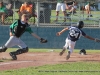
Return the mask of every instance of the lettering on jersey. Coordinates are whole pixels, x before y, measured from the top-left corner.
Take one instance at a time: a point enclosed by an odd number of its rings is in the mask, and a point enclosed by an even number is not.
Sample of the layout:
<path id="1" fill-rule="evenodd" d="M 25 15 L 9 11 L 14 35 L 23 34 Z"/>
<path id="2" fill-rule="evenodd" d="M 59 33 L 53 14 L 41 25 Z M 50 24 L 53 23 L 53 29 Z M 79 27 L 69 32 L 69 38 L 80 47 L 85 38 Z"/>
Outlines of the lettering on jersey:
<path id="1" fill-rule="evenodd" d="M 70 36 L 74 38 L 79 38 L 80 34 L 80 31 L 76 28 L 72 28 L 69 33 Z"/>

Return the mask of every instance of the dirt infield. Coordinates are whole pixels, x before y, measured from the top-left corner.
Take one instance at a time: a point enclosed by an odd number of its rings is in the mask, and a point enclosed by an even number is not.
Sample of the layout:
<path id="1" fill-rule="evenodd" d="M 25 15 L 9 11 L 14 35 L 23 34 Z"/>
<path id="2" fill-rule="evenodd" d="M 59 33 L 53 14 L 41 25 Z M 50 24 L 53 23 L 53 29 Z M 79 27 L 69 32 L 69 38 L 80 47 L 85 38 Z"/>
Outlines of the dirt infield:
<path id="1" fill-rule="evenodd" d="M 66 53 L 65 53 L 61 56 L 59 56 L 59 53 L 55 52 L 40 53 L 29 53 L 31 52 L 23 54 L 17 56 L 18 58 L 18 60 L 11 60 L 11 56 L 10 58 L 9 53 L 5 53 L 7 52 L 3 53 L 0 53 L 0 71 L 4 70 L 8 70 L 22 68 L 30 67 L 35 66 L 40 66 L 48 64 L 54 64 L 63 63 L 76 62 L 85 61 L 100 62 L 100 54 L 98 53 L 89 53 L 86 55 L 81 55 L 77 53 L 72 53 L 71 58 L 68 60 L 66 60 Z"/>

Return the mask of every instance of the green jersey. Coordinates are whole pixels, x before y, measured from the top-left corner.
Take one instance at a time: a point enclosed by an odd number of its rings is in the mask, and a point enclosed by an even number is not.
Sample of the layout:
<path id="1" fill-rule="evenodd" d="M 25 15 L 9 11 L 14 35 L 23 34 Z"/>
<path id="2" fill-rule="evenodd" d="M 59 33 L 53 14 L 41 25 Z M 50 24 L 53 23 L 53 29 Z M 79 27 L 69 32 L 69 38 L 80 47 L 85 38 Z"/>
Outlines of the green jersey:
<path id="1" fill-rule="evenodd" d="M 4 6 L 0 7 L 0 12 L 6 12 L 6 8 L 7 7 Z"/>
<path id="2" fill-rule="evenodd" d="M 86 2 L 86 5 L 89 5 L 90 3 L 91 2 Z"/>
<path id="3" fill-rule="evenodd" d="M 57 3 L 63 3 L 65 1 L 63 0 L 57 0 Z"/>
<path id="4" fill-rule="evenodd" d="M 29 23 L 22 24 L 20 20 L 15 21 L 11 26 L 10 24 L 10 30 L 13 34 L 14 36 L 19 37 L 25 32 L 26 32 L 26 31 L 30 33 L 30 34 L 33 33 L 33 32 L 30 27 L 31 26 L 27 24 Z"/>

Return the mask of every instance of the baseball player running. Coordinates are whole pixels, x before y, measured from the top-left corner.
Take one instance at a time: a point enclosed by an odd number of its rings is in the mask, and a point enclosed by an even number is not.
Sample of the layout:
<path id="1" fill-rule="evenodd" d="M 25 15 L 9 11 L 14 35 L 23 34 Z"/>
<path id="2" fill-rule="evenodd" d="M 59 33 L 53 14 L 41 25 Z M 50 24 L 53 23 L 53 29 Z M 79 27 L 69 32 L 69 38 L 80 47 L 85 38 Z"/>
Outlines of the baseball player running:
<path id="1" fill-rule="evenodd" d="M 67 27 L 62 30 L 59 32 L 58 31 L 56 35 L 59 36 L 64 32 L 67 30 L 69 30 L 69 32 L 68 37 L 67 37 L 65 42 L 66 42 L 64 46 L 62 51 L 61 51 L 59 55 L 61 56 L 65 51 L 67 48 L 68 47 L 69 48 L 68 53 L 68 55 L 66 57 L 67 61 L 70 57 L 70 54 L 73 52 L 76 41 L 79 40 L 80 37 L 83 36 L 86 38 L 91 39 L 89 40 L 94 40 L 96 42 L 100 42 L 100 40 L 95 38 L 93 38 L 85 34 L 81 29 L 83 28 L 84 24 L 84 22 L 83 21 L 79 21 L 76 27 L 74 26 Z"/>
<path id="2" fill-rule="evenodd" d="M 4 46 L 0 47 L 0 52 L 5 52 L 7 49 L 8 48 L 16 45 L 20 47 L 18 50 L 14 51 L 9 53 L 10 55 L 13 59 L 13 60 L 17 60 L 17 56 L 15 55 L 17 55 L 28 52 L 29 48 L 28 50 L 28 47 L 20 38 L 23 33 L 27 31 L 28 32 L 33 36 L 39 40 L 40 40 L 41 43 L 45 43 L 48 41 L 44 39 L 39 37 L 39 36 L 34 33 L 33 32 L 31 29 L 29 24 L 28 23 L 29 17 L 25 14 L 24 13 L 21 17 L 21 20 L 18 20 L 10 25 L 10 38 L 9 39 Z"/>

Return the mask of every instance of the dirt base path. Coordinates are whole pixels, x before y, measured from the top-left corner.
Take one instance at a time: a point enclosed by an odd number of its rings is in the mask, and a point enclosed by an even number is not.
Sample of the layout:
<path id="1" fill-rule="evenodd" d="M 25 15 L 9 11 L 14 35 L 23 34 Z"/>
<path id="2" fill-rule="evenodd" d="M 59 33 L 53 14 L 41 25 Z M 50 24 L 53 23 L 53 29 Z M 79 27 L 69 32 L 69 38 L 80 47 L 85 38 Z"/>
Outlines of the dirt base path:
<path id="1" fill-rule="evenodd" d="M 85 61 L 100 62 L 100 54 L 98 53 L 92 53 L 85 55 L 81 55 L 77 53 L 72 53 L 71 58 L 68 60 L 66 60 L 66 53 L 65 53 L 61 56 L 59 56 L 59 53 L 55 52 L 40 53 L 28 53 L 22 54 L 17 56 L 18 60 L 10 60 L 12 59 L 9 55 L 9 53 L 5 53 L 7 52 L 3 53 L 0 53 L 0 70 L 2 71 L 3 70 L 7 70 L 16 69 L 29 67 L 36 66 L 40 66 L 48 64 L 54 64 L 63 63 L 76 62 Z"/>

